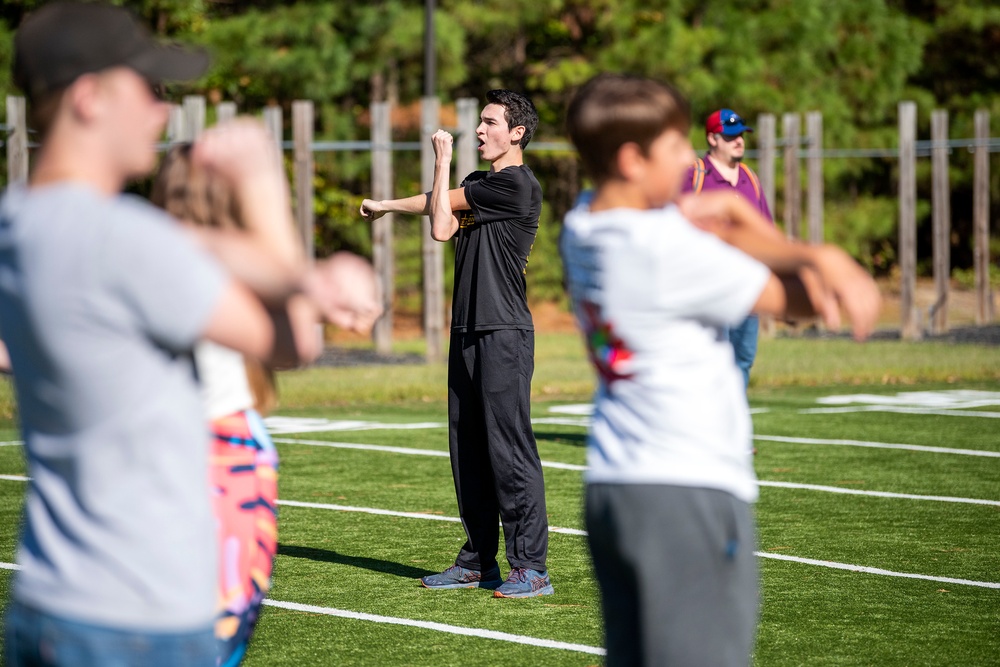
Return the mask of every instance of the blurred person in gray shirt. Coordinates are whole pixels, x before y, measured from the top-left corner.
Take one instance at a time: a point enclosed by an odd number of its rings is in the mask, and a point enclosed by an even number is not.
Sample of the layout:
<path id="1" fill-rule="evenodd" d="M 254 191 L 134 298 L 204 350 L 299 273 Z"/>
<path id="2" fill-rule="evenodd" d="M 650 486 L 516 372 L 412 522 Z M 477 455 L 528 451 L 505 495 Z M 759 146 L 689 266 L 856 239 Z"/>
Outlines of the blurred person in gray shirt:
<path id="1" fill-rule="evenodd" d="M 10 187 L 0 203 L 0 334 L 9 349 L 30 476 L 13 593 L 5 621 L 4 652 L 8 665 L 215 665 L 217 653 L 214 639 L 217 563 L 215 529 L 208 493 L 208 434 L 190 354 L 197 340 L 207 339 L 256 358 L 289 365 L 319 353 L 314 310 L 300 306 L 305 299 L 329 314 L 349 281 L 309 269 L 292 229 L 287 190 L 276 150 L 259 124 L 243 121 L 207 132 L 194 149 L 194 162 L 230 184 L 242 209 L 256 212 L 247 232 L 189 231 L 145 201 L 120 193 L 127 180 L 146 175 L 156 166 L 155 145 L 167 121 L 167 106 L 152 92 L 162 81 L 194 79 L 207 68 L 204 53 L 157 44 L 127 10 L 107 5 L 59 2 L 46 5 L 28 16 L 15 37 L 14 78 L 28 98 L 32 124 L 43 138 L 29 185 Z M 373 296 L 357 307 L 361 327 L 379 312 Z"/>

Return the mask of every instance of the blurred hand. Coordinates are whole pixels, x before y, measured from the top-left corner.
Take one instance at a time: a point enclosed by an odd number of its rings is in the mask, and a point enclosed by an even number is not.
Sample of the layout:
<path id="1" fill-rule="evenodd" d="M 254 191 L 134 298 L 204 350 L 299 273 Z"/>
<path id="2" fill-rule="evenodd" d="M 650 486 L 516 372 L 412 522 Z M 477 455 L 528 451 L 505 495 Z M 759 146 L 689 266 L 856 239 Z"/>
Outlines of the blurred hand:
<path id="1" fill-rule="evenodd" d="M 835 329 L 840 328 L 840 308 L 844 311 L 850 321 L 854 338 L 860 341 L 868 337 L 874 329 L 881 309 L 881 297 L 877 286 L 871 276 L 846 253 L 835 246 L 825 245 L 816 248 L 814 264 L 825 289 L 815 294 L 809 289 L 814 305 L 828 327 Z"/>
<path id="2" fill-rule="evenodd" d="M 243 117 L 215 126 L 205 131 L 193 145 L 192 164 L 217 174 L 236 189 L 259 177 L 280 177 L 283 183 L 282 163 L 277 145 L 262 123 L 252 118 Z"/>
<path id="3" fill-rule="evenodd" d="M 317 262 L 307 281 L 307 294 L 325 320 L 341 328 L 367 334 L 383 311 L 378 288 L 378 280 L 372 265 L 366 260 L 349 252 L 338 252 L 328 259 Z"/>

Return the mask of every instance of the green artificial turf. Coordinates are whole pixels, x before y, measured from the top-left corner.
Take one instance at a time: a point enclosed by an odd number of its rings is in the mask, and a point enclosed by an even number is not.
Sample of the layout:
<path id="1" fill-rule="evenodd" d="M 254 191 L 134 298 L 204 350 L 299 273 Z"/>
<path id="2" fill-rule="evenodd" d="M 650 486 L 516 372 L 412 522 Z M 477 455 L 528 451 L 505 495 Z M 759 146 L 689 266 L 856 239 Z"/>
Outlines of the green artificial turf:
<path id="1" fill-rule="evenodd" d="M 953 358 L 948 351 L 940 361 L 893 358 L 893 377 L 916 376 L 933 366 L 926 380 L 903 385 L 864 381 L 867 365 L 886 353 L 840 341 L 772 341 L 806 369 L 791 382 L 764 351 L 750 395 L 758 450 L 755 463 L 760 480 L 922 496 L 1000 501 L 1000 458 L 953 453 L 963 450 L 1000 452 L 997 418 L 881 412 L 813 413 L 819 398 L 832 395 L 965 390 L 995 391 L 996 351 L 962 356 L 960 380 L 936 377 Z M 280 533 L 271 599 L 354 613 L 443 624 L 596 647 L 603 644 L 599 600 L 583 536 L 550 533 L 550 570 L 556 595 L 530 600 L 494 600 L 485 590 L 431 591 L 419 587 L 416 578 L 449 566 L 464 537 L 458 522 L 281 504 Z M 754 659 L 756 665 L 994 665 L 1000 652 L 1000 589 L 874 574 L 761 558 L 762 613 Z M 279 435 L 281 500 L 457 518 L 457 510 L 447 457 L 312 445 L 297 441 L 365 444 L 447 453 L 446 407 L 441 367 L 400 367 L 312 370 L 283 375 L 280 415 L 396 424 L 430 422 L 438 427 L 409 430 L 382 428 Z M 919 575 L 1000 583 L 1000 507 L 929 499 L 878 497 L 763 485 L 756 508 L 760 552 Z M 597 665 L 601 657 L 573 650 L 540 647 L 382 622 L 266 607 L 246 665 Z M 555 338 L 540 346 L 533 417 L 552 418 L 551 406 L 587 401 L 591 380 L 579 348 Z M 582 473 L 546 467 L 548 517 L 552 526 L 581 529 Z M 578 465 L 585 464 L 585 427 L 537 423 L 535 429 L 542 460 Z M 0 480 L 0 561 L 12 563 L 24 482 Z M 914 445 L 951 449 L 952 453 L 767 440 L 767 436 Z M 25 475 L 22 447 L 0 446 L 0 475 Z M 6 600 L 12 573 L 0 570 L 0 596 Z M 9 419 L 0 430 L 0 440 L 17 439 Z M 820 384 L 804 381 L 811 367 L 829 381 Z M 848 383 L 829 382 L 832 373 L 854 374 Z M 997 414 L 999 406 L 983 406 L 973 411 Z"/>

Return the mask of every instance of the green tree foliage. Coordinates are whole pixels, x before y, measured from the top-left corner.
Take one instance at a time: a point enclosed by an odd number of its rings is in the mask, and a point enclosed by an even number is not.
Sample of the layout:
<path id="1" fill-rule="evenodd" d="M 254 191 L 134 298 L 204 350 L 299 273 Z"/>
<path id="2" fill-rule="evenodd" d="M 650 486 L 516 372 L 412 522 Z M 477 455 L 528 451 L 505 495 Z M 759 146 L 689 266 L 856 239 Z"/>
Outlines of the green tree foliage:
<path id="1" fill-rule="evenodd" d="M 599 71 L 626 71 L 669 79 L 691 98 L 694 118 L 691 138 L 704 147 L 700 120 L 713 109 L 731 106 L 751 120 L 761 113 L 823 111 L 825 147 L 864 148 L 895 146 L 897 102 L 906 98 L 918 102 L 921 137 L 928 137 L 931 108 L 950 109 L 953 137 L 971 137 L 973 110 L 986 107 L 1000 117 L 1000 9 L 993 0 L 439 0 L 435 20 L 439 91 L 444 102 L 499 87 L 523 90 L 533 97 L 542 120 L 537 139 L 561 139 L 563 110 L 575 87 Z M 420 98 L 423 81 L 423 6 L 412 0 L 375 0 L 365 3 L 331 0 L 221 2 L 217 0 L 118 0 L 138 13 L 159 36 L 206 45 L 215 55 L 213 67 L 203 80 L 174 93 L 203 92 L 213 101 L 229 98 L 250 113 L 272 102 L 288 107 L 295 98 L 317 102 L 317 137 L 324 139 L 368 138 L 367 108 L 372 100 L 391 100 L 404 107 Z M 895 258 L 896 162 L 891 159 L 830 159 L 825 162 L 827 235 L 874 268 L 888 271 Z M 358 198 L 369 191 L 369 159 L 365 153 L 337 153 L 317 156 L 317 248 L 326 253 L 341 246 L 366 251 L 365 229 L 354 215 Z M 575 196 L 581 179 L 572 154 L 529 152 L 528 160 L 542 181 L 547 204 L 528 276 L 537 295 L 558 294 L 560 277 L 554 252 L 559 220 Z M 958 152 L 952 156 L 953 216 L 957 239 L 953 261 L 959 267 L 970 264 L 971 158 Z M 10 93 L 11 35 L 23 16 L 44 0 L 6 0 L 0 7 L 0 92 Z M 401 266 L 419 265 L 419 225 L 400 219 L 397 246 Z M 416 153 L 396 153 L 397 192 L 408 195 L 420 186 Z M 993 219 L 1000 217 L 1000 170 L 993 169 Z M 396 127 L 396 140 L 416 139 L 416 121 Z M 921 195 L 929 191 L 929 170 L 922 160 L 919 171 Z M 420 272 L 404 270 L 402 280 L 416 283 Z M 922 239 L 929 215 L 922 206 Z"/>

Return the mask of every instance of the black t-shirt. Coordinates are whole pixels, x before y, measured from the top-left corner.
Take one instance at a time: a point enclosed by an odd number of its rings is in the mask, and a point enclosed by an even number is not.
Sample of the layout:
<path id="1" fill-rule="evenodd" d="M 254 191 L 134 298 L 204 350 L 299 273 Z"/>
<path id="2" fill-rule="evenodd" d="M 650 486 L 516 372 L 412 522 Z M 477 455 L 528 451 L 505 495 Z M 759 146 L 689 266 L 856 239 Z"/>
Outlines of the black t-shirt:
<path id="1" fill-rule="evenodd" d="M 509 329 L 534 330 L 526 298 L 526 268 L 537 230 L 542 200 L 540 185 L 528 167 L 520 165 L 507 167 L 497 172 L 477 171 L 469 175 L 462 183 L 471 210 L 459 212 L 459 229 L 456 235 L 455 273 L 452 316 L 452 332 L 464 332 Z"/>

